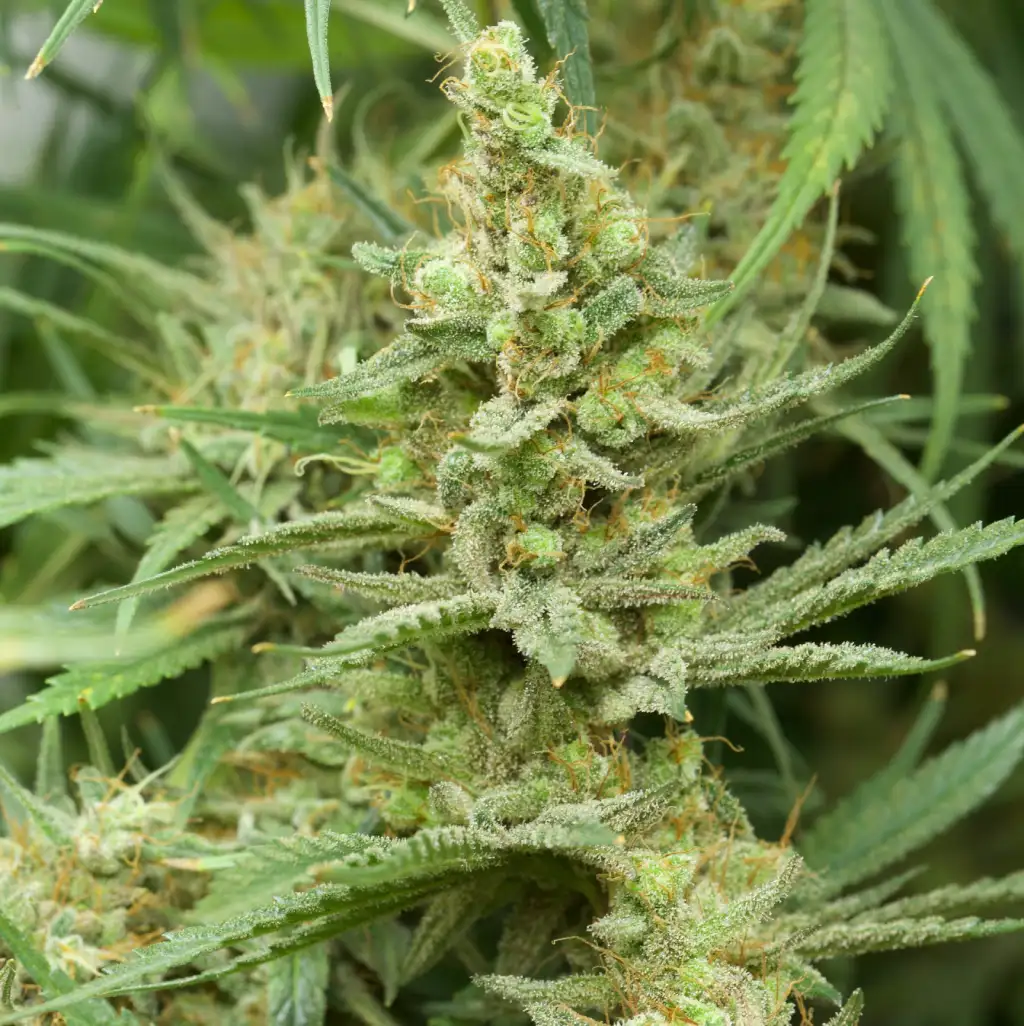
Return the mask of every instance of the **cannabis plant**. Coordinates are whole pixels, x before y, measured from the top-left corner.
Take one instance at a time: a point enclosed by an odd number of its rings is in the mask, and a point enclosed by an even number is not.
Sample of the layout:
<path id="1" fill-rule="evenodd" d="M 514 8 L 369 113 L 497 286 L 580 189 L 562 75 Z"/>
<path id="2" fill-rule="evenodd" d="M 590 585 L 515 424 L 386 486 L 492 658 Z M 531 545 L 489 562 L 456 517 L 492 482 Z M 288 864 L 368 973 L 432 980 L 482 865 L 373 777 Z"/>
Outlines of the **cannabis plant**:
<path id="1" fill-rule="evenodd" d="M 35 796 L 5 774 L 0 785 L 13 830 L 3 849 L 13 887 L 0 906 L 5 1024 L 61 1012 L 70 1023 L 222 1021 L 323 1022 L 329 1005 L 360 1022 L 506 1023 L 781 1024 L 816 1001 L 839 1005 L 834 1026 L 857 1023 L 862 996 L 843 997 L 820 966 L 834 956 L 991 935 L 1021 926 L 973 913 L 1022 892 L 1020 875 L 899 898 L 912 872 L 886 873 L 996 789 L 1024 749 L 1024 708 L 923 764 L 927 717 L 888 768 L 798 834 L 797 806 L 781 839 L 761 839 L 720 773 L 704 760 L 705 741 L 688 707 L 694 691 L 737 685 L 915 674 L 952 664 L 970 652 L 931 662 L 876 646 L 803 640 L 803 633 L 878 599 L 1005 552 L 1024 540 L 1012 519 L 903 542 L 903 535 L 994 460 L 998 448 L 952 480 L 806 549 L 795 562 L 751 584 L 742 574 L 756 548 L 784 540 L 769 523 L 716 532 L 715 505 L 766 460 L 865 404 L 841 405 L 842 389 L 893 349 L 914 311 L 887 340 L 841 362 L 792 369 L 827 270 L 828 256 L 798 319 L 771 338 L 742 303 L 716 319 L 700 312 L 729 297 L 730 283 L 690 276 L 701 258 L 695 231 L 652 220 L 601 160 L 555 75 L 539 76 L 519 28 L 509 21 L 481 31 L 462 0 L 446 0 L 465 66 L 441 84 L 465 128 L 465 157 L 441 169 L 438 198 L 451 219 L 448 231 L 353 247 L 359 266 L 382 279 L 408 317 L 392 342 L 332 378 L 291 387 L 292 396 L 319 403 L 318 439 L 342 453 L 354 427 L 372 435 L 373 490 L 314 490 L 273 525 L 193 560 L 80 601 L 86 610 L 149 598 L 158 591 L 264 561 L 273 587 L 296 585 L 295 607 L 261 620 L 257 655 L 220 659 L 215 702 L 179 763 L 128 785 L 80 771 L 78 801 L 61 796 L 51 719 Z M 242 782 L 261 771 L 278 786 L 259 796 Z M 238 576 L 236 608 L 262 600 Z M 836 404 L 814 416 L 798 415 L 810 402 Z M 335 595 L 315 603 L 298 582 Z"/>
<path id="2" fill-rule="evenodd" d="M 5 412 L 54 409 L 76 426 L 43 455 L 19 460 L 0 470 L 0 526 L 15 525 L 35 516 L 109 500 L 114 526 L 128 539 L 139 537 L 129 524 L 139 507 L 123 505 L 138 497 L 156 503 L 157 520 L 143 507 L 143 535 L 152 530 L 136 572 L 143 577 L 162 569 L 218 528 L 224 542 L 257 524 L 271 522 L 308 490 L 325 487 L 325 473 L 315 468 L 303 478 L 295 475 L 340 440 L 337 432 L 325 435 L 312 416 L 282 407 L 288 387 L 317 380 L 332 362 L 335 369 L 356 360 L 358 349 L 391 326 L 386 290 L 366 290 L 346 258 L 339 257 L 363 225 L 321 166 L 311 180 L 302 167 L 292 167 L 287 194 L 271 202 L 256 188 L 244 189 L 256 226 L 250 235 L 237 235 L 204 215 L 172 176 L 167 183 L 206 254 L 194 271 L 173 269 L 127 251 L 25 226 L 0 225 L 6 249 L 52 254 L 93 278 L 122 302 L 117 331 L 13 290 L 0 292 L 0 304 L 36 319 L 44 339 L 65 349 L 68 338 L 94 345 L 105 356 L 127 367 L 130 384 L 124 397 L 45 395 L 11 396 Z M 7 643 L 0 665 L 30 666 L 85 659 L 100 653 L 93 632 L 82 633 L 44 608 L 24 617 L 11 611 L 2 631 Z M 236 626 L 206 637 L 193 652 L 176 640 L 171 657 L 183 669 L 241 641 Z M 373 476 L 377 468 L 358 459 L 353 450 L 331 454 L 327 477 Z M 120 606 L 116 620 L 118 634 L 125 634 L 135 615 L 137 602 Z M 187 615 L 171 632 L 190 631 L 206 618 Z M 286 601 L 293 599 L 291 588 L 266 565 Z M 69 631 L 66 645 L 55 648 L 54 631 Z M 19 719 L 7 716 L 0 729 L 15 727 Z M 95 708 L 116 695 L 94 695 Z M 136 342 L 127 333 L 144 334 L 147 343 Z M 328 355 L 328 339 L 341 339 Z"/>

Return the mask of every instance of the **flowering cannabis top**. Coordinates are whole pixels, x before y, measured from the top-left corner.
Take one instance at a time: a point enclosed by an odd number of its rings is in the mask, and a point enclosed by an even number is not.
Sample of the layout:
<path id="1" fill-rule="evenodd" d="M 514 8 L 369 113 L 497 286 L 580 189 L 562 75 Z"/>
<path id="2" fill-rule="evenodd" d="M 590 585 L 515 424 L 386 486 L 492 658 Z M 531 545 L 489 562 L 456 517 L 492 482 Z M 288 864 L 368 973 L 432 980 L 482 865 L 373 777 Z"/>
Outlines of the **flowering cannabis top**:
<path id="1" fill-rule="evenodd" d="M 330 950 L 348 1010 L 367 1023 L 391 1022 L 386 1006 L 453 951 L 474 977 L 413 1013 L 441 1024 L 521 1021 L 524 1010 L 539 1026 L 608 1020 L 633 1025 L 782 1026 L 806 999 L 843 1000 L 813 963 L 840 954 L 979 935 L 1017 925 L 942 915 L 990 899 L 999 888 L 890 901 L 905 878 L 843 894 L 901 859 L 995 787 L 1021 754 L 1024 713 L 1018 710 L 954 750 L 838 808 L 801 839 L 807 866 L 787 834 L 774 844 L 758 839 L 743 808 L 705 761 L 686 701 L 689 688 L 914 673 L 944 665 L 877 647 L 788 640 L 870 601 L 1007 550 L 1024 539 L 1012 520 L 885 548 L 993 459 L 994 452 L 954 480 L 807 550 L 796 562 L 742 592 L 731 592 L 729 570 L 782 533 L 762 523 L 714 538 L 694 503 L 850 410 L 779 424 L 780 414 L 839 388 L 887 353 L 901 334 L 838 365 L 785 371 L 807 325 L 805 316 L 767 352 L 747 348 L 742 308 L 712 335 L 696 312 L 729 292 L 729 284 L 688 277 L 697 262 L 697 235 L 685 228 L 660 238 L 569 115 L 557 128 L 558 77 L 540 78 L 514 23 L 478 30 L 460 1 L 446 2 L 465 49 L 465 73 L 441 86 L 459 110 L 467 155 L 440 176 L 450 229 L 437 240 L 414 236 L 400 249 L 362 243 L 353 253 L 364 268 L 385 278 L 410 316 L 395 341 L 340 376 L 292 393 L 324 400 L 321 425 L 353 424 L 379 431 L 374 494 L 267 530 L 147 580 L 93 597 L 98 605 L 284 554 L 301 577 L 387 607 L 350 624 L 319 649 L 273 642 L 260 647 L 308 657 L 310 666 L 291 680 L 226 698 L 275 702 L 292 689 L 322 689 L 303 709 L 305 756 L 322 767 L 331 737 L 345 756 L 334 828 L 256 844 L 228 843 L 198 913 L 231 907 L 231 918 L 182 929 L 76 993 L 0 1016 L 0 1023 L 120 992 L 183 965 L 200 966 L 195 983 L 272 963 L 271 994 L 296 990 L 302 965 L 322 992 Z M 861 1004 L 855 995 L 833 1022 L 853 1026 Z M 655 714 L 664 727 L 638 729 L 637 714 Z M 936 801 L 939 782 L 953 777 L 959 789 Z M 236 953 L 228 965 L 203 961 L 226 949 Z M 296 566 L 298 551 L 315 553 L 316 563 Z"/>

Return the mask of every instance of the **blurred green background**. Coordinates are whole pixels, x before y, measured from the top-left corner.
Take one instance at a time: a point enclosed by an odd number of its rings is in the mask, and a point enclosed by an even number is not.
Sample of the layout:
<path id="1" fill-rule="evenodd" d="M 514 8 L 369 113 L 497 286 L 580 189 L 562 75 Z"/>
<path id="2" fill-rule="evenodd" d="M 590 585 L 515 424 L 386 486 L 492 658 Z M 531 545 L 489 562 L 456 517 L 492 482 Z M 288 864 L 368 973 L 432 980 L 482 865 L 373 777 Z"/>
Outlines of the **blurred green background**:
<path id="1" fill-rule="evenodd" d="M 109 0 L 41 79 L 27 84 L 20 78 L 63 4 L 37 0 L 2 0 L 0 10 L 0 221 L 56 229 L 146 252 L 166 261 L 188 260 L 194 246 L 160 185 L 158 161 L 167 160 L 214 215 L 244 229 L 248 215 L 238 184 L 255 181 L 271 195 L 285 186 L 285 152 L 311 149 L 322 126 L 299 0 Z M 431 79 L 446 36 L 436 6 L 422 0 L 414 18 L 404 18 L 405 0 L 335 0 L 331 32 L 334 81 L 342 89 L 332 133 L 344 160 L 392 198 L 416 188 L 418 164 L 438 164 L 458 145 L 458 129 Z M 1008 1026 L 1024 1022 L 1024 936 L 871 958 L 841 970 L 869 992 L 866 1026 Z M 802 778 L 815 774 L 823 793 L 836 797 L 887 761 L 936 681 L 906 681 L 777 687 L 770 693 Z M 0 533 L 0 605 L 30 603 L 128 573 L 151 523 L 140 503 L 61 512 Z M 1024 270 L 1014 265 L 978 203 L 982 275 L 966 391 L 1006 396 L 1005 408 L 960 420 L 956 455 L 962 461 L 1024 420 Z M 60 417 L 19 403 L 19 395 L 59 390 L 86 400 L 124 386 L 124 372 L 87 350 L 73 351 L 0 302 L 0 464 L 27 453 L 65 429 Z M 965 735 L 1024 697 L 1024 555 L 1019 552 L 982 570 L 988 599 L 988 632 L 977 657 L 948 673 L 948 705 L 934 747 Z M 866 456 L 844 441 L 824 439 L 804 446 L 795 458 L 765 475 L 764 497 L 799 497 L 787 527 L 803 542 L 822 537 L 899 497 L 900 492 Z M 962 579 L 942 579 L 835 625 L 834 635 L 936 655 L 972 645 L 970 612 Z M 931 847 L 928 884 L 1006 873 L 1024 867 L 1024 775 L 1019 773 L 988 806 Z M 874 238 L 845 247 L 865 286 L 897 310 L 909 298 L 882 143 L 878 157 L 850 176 L 841 200 L 843 221 L 869 230 Z M 1024 11 L 1019 0 L 946 0 L 941 4 L 996 79 L 1024 129 Z M 205 700 L 203 681 L 187 678 L 125 702 L 104 719 L 112 730 L 123 720 L 156 763 L 184 742 Z M 0 288 L 36 296 L 102 321 L 109 301 L 78 274 L 35 256 L 0 252 Z M 627 124 L 632 116 L 629 76 L 644 70 L 615 52 L 614 19 L 628 16 L 628 0 L 594 1 L 592 38 L 600 101 Z M 1024 513 L 1024 455 L 1017 455 L 952 506 L 960 523 Z M 917 337 L 877 373 L 872 391 L 928 394 L 928 352 Z M 736 718 L 727 732 L 745 751 L 729 757 L 741 780 L 772 764 L 770 748 Z M 4 761 L 24 770 L 32 761 L 35 735 L 27 729 L 0 739 Z M 0 710 L 20 703 L 39 677 L 0 674 Z M 783 811 L 764 806 L 763 829 L 778 830 Z M 652 41 L 639 62 L 673 59 Z M 920 439 L 909 431 L 898 440 L 916 457 Z M 503 3 L 480 3 L 481 14 L 502 13 Z M 798 4 L 760 0 L 760 5 L 798 8 Z"/>

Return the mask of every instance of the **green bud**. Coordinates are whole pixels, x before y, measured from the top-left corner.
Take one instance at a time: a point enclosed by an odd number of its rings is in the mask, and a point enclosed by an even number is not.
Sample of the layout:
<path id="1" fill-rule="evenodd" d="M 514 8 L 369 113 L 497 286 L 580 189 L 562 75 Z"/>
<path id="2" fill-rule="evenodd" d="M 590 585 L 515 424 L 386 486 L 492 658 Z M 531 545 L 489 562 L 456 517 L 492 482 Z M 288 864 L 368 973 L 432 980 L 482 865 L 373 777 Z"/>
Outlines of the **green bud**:
<path id="1" fill-rule="evenodd" d="M 473 287 L 473 273 L 471 268 L 446 259 L 436 258 L 428 261 L 420 267 L 415 276 L 415 287 L 449 312 L 458 312 L 476 304 L 477 295 Z"/>
<path id="2" fill-rule="evenodd" d="M 538 313 L 535 318 L 535 324 L 540 334 L 543 348 L 562 352 L 581 348 L 584 344 L 586 333 L 586 323 L 582 314 L 579 310 L 569 307 L 563 307 Z"/>
<path id="3" fill-rule="evenodd" d="M 509 342 L 516 338 L 518 331 L 518 320 L 513 313 L 506 311 L 500 311 L 491 317 L 486 325 L 487 341 L 494 351 L 498 352 Z"/>
<path id="4" fill-rule="evenodd" d="M 418 480 L 421 476 L 418 466 L 406 453 L 400 446 L 388 446 L 380 450 L 378 454 L 379 468 L 375 479 L 377 486 L 383 489 L 398 487 Z"/>
<path id="5" fill-rule="evenodd" d="M 565 556 L 560 535 L 555 531 L 540 525 L 532 524 L 516 538 L 516 545 L 522 556 L 527 559 L 536 567 L 549 567 L 557 565 Z"/>
<path id="6" fill-rule="evenodd" d="M 620 448 L 646 433 L 647 425 L 633 401 L 621 392 L 591 388 L 581 399 L 577 408 L 577 422 L 582 429 L 610 447 Z"/>
<path id="7" fill-rule="evenodd" d="M 440 460 L 437 471 L 437 491 L 438 497 L 444 507 L 449 510 L 455 510 L 472 500 L 472 481 L 475 475 L 475 468 L 472 454 L 465 449 L 456 448 L 448 451 Z"/>
<path id="8" fill-rule="evenodd" d="M 643 256 L 645 241 L 642 231 L 634 221 L 626 219 L 616 219 L 599 231 L 591 246 L 594 256 L 607 271 L 625 270 L 638 262 Z"/>

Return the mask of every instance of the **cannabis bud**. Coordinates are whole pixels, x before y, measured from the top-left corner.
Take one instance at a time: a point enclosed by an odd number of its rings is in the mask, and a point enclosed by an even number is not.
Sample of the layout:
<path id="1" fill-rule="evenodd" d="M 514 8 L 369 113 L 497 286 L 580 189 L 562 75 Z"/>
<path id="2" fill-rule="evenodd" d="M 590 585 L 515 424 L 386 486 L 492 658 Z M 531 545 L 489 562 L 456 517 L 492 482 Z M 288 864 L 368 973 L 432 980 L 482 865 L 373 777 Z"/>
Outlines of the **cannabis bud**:
<path id="1" fill-rule="evenodd" d="M 886 341 L 838 364 L 786 371 L 807 327 L 814 295 L 790 332 L 750 345 L 751 310 L 739 309 L 714 332 L 697 312 L 730 293 L 730 283 L 693 278 L 700 238 L 690 226 L 659 234 L 567 112 L 556 75 L 540 78 L 518 27 L 507 21 L 479 32 L 462 0 L 444 0 L 465 52 L 464 75 L 442 83 L 465 132 L 465 158 L 442 169 L 440 187 L 448 230 L 392 248 L 365 242 L 352 251 L 364 269 L 385 278 L 409 316 L 397 339 L 337 377 L 291 393 L 322 400 L 321 428 L 341 424 L 377 430 L 376 488 L 90 601 L 96 605 L 265 559 L 311 552 L 315 561 L 285 569 L 387 608 L 355 619 L 346 606 L 347 625 L 322 647 L 268 643 L 259 647 L 309 659 L 293 679 L 222 699 L 276 701 L 291 691 L 313 691 L 292 734 L 311 765 L 341 766 L 336 828 L 231 847 L 203 907 L 244 879 L 245 912 L 173 933 L 109 975 L 33 1010 L 131 990 L 143 980 L 239 947 L 242 953 L 193 977 L 200 983 L 271 963 L 270 995 L 294 994 L 302 970 L 322 995 L 330 959 L 341 982 L 339 1002 L 367 1022 L 390 1022 L 385 1006 L 451 952 L 469 969 L 447 1000 L 427 1008 L 437 1023 L 500 1022 L 526 1012 L 538 1026 L 575 1026 L 582 1018 L 631 1026 L 783 1026 L 803 1000 L 843 1001 L 815 963 L 835 955 L 986 934 L 1009 926 L 943 914 L 965 903 L 948 890 L 892 901 L 905 876 L 848 894 L 936 834 L 1004 778 L 1024 748 L 1024 711 L 1018 710 L 938 759 L 877 780 L 793 841 L 764 842 L 718 772 L 709 772 L 687 699 L 697 688 L 919 673 L 954 663 L 966 654 L 931 662 L 876 646 L 790 640 L 866 603 L 1006 551 L 1024 538 L 1012 519 L 888 547 L 992 461 L 1014 436 L 955 478 L 837 535 L 746 589 L 735 588 L 729 572 L 783 532 L 758 522 L 719 534 L 698 501 L 715 489 L 726 506 L 730 487 L 766 460 L 865 404 L 780 423 L 781 416 L 841 388 L 895 346 L 914 310 Z M 953 801 L 935 802 L 936 780 L 970 781 Z M 833 1023 L 855 1026 L 861 999 L 853 995 Z M 381 999 L 364 981 L 376 972 Z"/>

